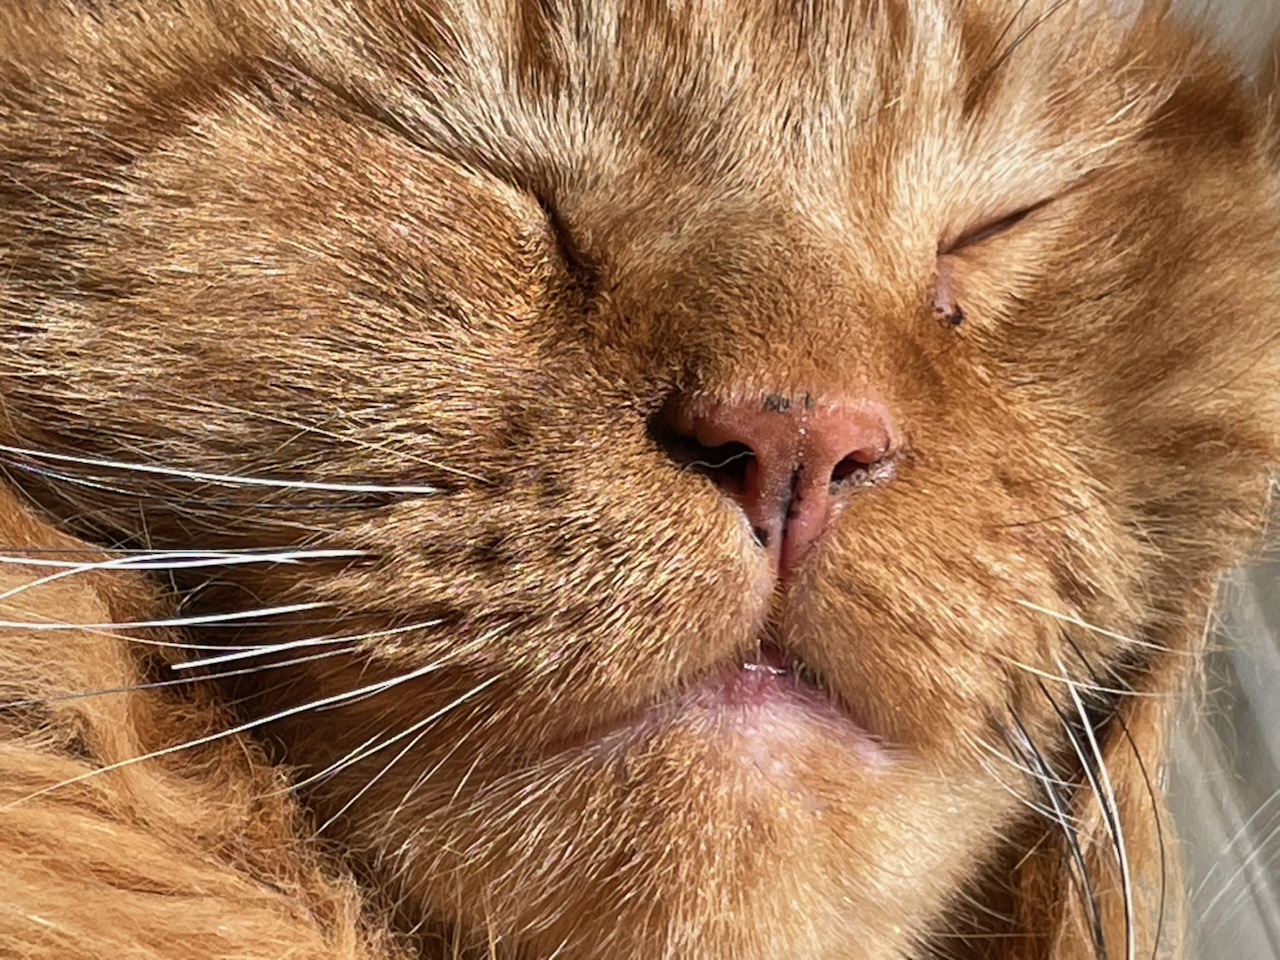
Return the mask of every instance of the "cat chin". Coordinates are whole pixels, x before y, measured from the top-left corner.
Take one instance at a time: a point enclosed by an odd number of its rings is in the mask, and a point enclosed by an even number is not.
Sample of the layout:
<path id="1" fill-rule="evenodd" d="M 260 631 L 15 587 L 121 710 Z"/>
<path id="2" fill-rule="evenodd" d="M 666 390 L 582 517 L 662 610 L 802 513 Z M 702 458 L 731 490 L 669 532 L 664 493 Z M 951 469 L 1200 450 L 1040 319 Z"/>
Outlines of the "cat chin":
<path id="1" fill-rule="evenodd" d="M 944 776 L 909 755 L 891 755 L 821 693 L 788 676 L 743 669 L 722 673 L 589 741 L 569 745 L 521 769 L 479 765 L 459 794 L 445 783 L 419 791 L 417 805 L 389 823 L 370 822 L 366 827 L 382 848 L 400 852 L 386 864 L 410 883 L 405 895 L 422 904 L 423 917 L 445 918 L 465 940 L 493 938 L 519 956 L 642 958 L 896 960 L 907 957 L 945 909 L 948 899 L 993 843 L 1012 800 L 983 777 Z"/>
<path id="2" fill-rule="evenodd" d="M 690 705 L 650 730 L 613 732 L 587 765 L 564 754 L 546 763 L 532 784 L 526 776 L 487 784 L 464 801 L 474 821 L 468 830 L 455 815 L 445 834 L 423 829 L 401 875 L 415 877 L 425 916 L 453 918 L 468 940 L 492 935 L 518 956 L 645 958 L 887 960 L 906 958 L 944 908 L 949 895 L 993 835 L 990 814 L 1003 804 L 983 801 L 902 761 L 883 761 L 879 768 L 850 744 L 850 724 L 770 691 L 762 702 L 726 702 L 724 690 L 702 691 Z M 495 832 L 509 839 L 500 849 L 491 843 Z M 541 786 L 557 784 L 555 803 Z M 537 814 L 511 816 L 520 806 Z"/>

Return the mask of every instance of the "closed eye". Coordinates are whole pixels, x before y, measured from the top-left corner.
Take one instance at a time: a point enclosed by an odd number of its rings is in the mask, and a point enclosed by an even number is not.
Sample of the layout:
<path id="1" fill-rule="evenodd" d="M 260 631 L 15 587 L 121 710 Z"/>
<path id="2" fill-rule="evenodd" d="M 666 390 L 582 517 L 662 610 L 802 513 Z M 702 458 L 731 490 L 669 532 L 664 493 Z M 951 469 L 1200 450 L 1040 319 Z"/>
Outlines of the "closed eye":
<path id="1" fill-rule="evenodd" d="M 1001 218 L 984 223 L 961 234 L 951 242 L 940 245 L 939 255 L 952 254 L 984 242 L 1011 229 L 1051 201 L 1047 199 L 1019 209 Z"/>

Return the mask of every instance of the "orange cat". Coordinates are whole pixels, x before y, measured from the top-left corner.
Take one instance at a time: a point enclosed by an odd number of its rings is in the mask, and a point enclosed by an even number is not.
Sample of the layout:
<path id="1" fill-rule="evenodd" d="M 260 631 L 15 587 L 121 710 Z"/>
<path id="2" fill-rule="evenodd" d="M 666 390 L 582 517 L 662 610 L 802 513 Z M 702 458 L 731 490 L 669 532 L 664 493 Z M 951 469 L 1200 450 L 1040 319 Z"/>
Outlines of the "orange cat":
<path id="1" fill-rule="evenodd" d="M 1194 666 L 1219 577 L 1255 542 L 1280 444 L 1280 219 L 1269 110 L 1215 53 L 1159 10 L 1045 0 L 882 0 L 686 3 L 435 0 L 40 0 L 0 11 L 0 455 L 6 470 L 0 683 L 0 954 L 28 958 L 376 957 L 1098 960 L 1178 953 L 1177 859 L 1159 790 L 1165 716 Z"/>

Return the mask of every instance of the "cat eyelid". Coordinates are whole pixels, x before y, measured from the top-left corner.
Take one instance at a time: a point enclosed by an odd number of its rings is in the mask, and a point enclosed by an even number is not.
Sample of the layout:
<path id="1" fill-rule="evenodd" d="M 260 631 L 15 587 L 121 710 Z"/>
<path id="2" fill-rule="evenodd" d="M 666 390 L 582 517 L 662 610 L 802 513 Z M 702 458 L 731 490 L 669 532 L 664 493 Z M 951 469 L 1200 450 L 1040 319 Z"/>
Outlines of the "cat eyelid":
<path id="1" fill-rule="evenodd" d="M 939 255 L 951 254 L 982 243 L 1011 229 L 1052 201 L 1047 199 L 1020 208 L 1005 216 L 982 223 L 978 226 L 965 231 L 953 240 L 939 246 Z"/>

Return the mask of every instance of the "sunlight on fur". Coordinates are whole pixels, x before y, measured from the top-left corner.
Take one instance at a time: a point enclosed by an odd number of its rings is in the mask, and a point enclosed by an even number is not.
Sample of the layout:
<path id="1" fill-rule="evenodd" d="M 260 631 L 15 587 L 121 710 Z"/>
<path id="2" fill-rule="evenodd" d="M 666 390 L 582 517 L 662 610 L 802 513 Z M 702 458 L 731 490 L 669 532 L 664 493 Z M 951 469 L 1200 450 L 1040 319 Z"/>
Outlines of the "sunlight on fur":
<path id="1" fill-rule="evenodd" d="M 837 0 L 660 4 L 531 0 L 36 0 L 0 9 L 0 861 L 0 954 L 27 958 L 491 958 L 495 960 L 1127 960 L 1186 957 L 1186 926 L 1228 894 L 1184 893 L 1181 846 L 1166 800 L 1172 726 L 1199 682 L 1222 578 L 1259 548 L 1280 445 L 1280 199 L 1271 75 L 1248 43 L 1231 55 L 1159 4 L 1000 0 Z"/>

